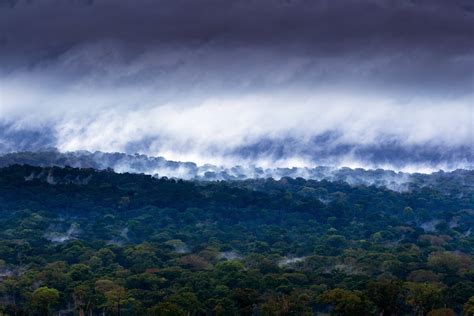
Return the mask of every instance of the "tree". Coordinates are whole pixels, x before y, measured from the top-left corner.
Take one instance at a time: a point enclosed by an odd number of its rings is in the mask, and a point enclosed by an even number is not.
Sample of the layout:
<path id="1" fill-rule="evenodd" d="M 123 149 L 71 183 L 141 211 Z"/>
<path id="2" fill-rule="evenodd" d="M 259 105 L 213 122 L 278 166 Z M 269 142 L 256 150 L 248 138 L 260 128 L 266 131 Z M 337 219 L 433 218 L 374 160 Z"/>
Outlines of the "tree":
<path id="1" fill-rule="evenodd" d="M 168 302 L 162 302 L 155 306 L 154 306 L 148 310 L 148 315 L 153 316 L 185 316 L 186 314 L 185 312 L 176 305 L 172 303 Z"/>
<path id="2" fill-rule="evenodd" d="M 433 270 L 441 273 L 452 274 L 456 274 L 465 272 L 474 269 L 474 266 L 472 262 L 472 259 L 465 255 L 452 252 L 439 252 L 433 253 L 428 257 L 428 266 L 432 268 Z"/>
<path id="3" fill-rule="evenodd" d="M 55 289 L 46 287 L 40 287 L 33 292 L 31 299 L 31 304 L 34 310 L 38 312 L 41 315 L 50 315 L 51 309 L 52 306 L 56 305 L 59 299 L 59 291 Z"/>
<path id="4" fill-rule="evenodd" d="M 247 288 L 236 288 L 234 291 L 234 299 L 236 300 L 240 313 L 245 315 L 250 314 L 251 314 L 254 304 L 257 302 L 258 298 L 258 293 L 256 290 Z"/>
<path id="5" fill-rule="evenodd" d="M 474 315 L 474 296 L 473 296 L 464 304 L 463 308 L 463 312 L 465 316 L 470 316 Z"/>
<path id="6" fill-rule="evenodd" d="M 76 286 L 73 291 L 73 296 L 75 308 L 78 312 L 79 316 L 83 316 L 91 310 L 93 306 L 93 302 L 95 298 L 93 289 L 89 286 L 85 284 L 81 284 L 77 286 Z"/>
<path id="7" fill-rule="evenodd" d="M 404 208 L 403 212 L 403 216 L 408 220 L 412 220 L 414 215 L 413 209 L 412 208 L 407 206 L 407 207 Z"/>
<path id="8" fill-rule="evenodd" d="M 89 266 L 84 264 L 75 264 L 73 265 L 72 265 L 69 271 L 69 275 L 73 281 L 82 281 L 86 280 L 90 276 L 91 270 Z"/>
<path id="9" fill-rule="evenodd" d="M 461 281 L 448 288 L 444 288 L 443 295 L 447 304 L 452 307 L 457 306 L 455 307 L 461 306 L 468 301 L 471 296 L 474 295 L 474 282 L 466 281 Z"/>
<path id="10" fill-rule="evenodd" d="M 167 301 L 171 303 L 175 304 L 181 308 L 189 314 L 187 315 L 194 315 L 199 312 L 202 311 L 202 305 L 199 301 L 196 295 L 192 292 L 183 292 L 181 293 L 172 295 L 167 298 Z"/>
<path id="11" fill-rule="evenodd" d="M 391 315 L 395 314 L 400 310 L 402 302 L 402 290 L 403 290 L 401 281 L 392 279 L 382 279 L 371 283 L 367 286 L 367 290 L 369 298 L 377 305 L 380 315 Z"/>
<path id="12" fill-rule="evenodd" d="M 373 307 L 372 303 L 363 296 L 359 292 L 346 290 L 339 288 L 338 288 L 324 292 L 320 297 L 320 300 L 324 303 L 332 306 L 331 315 L 345 315 L 362 316 L 369 315 L 373 313 Z"/>
<path id="13" fill-rule="evenodd" d="M 122 306 L 128 303 L 128 296 L 126 290 L 121 286 L 117 286 L 114 288 L 104 293 L 105 296 L 107 301 L 107 305 L 108 309 L 120 316 L 121 314 L 121 310 Z"/>
<path id="14" fill-rule="evenodd" d="M 428 312 L 426 316 L 456 316 L 456 314 L 452 309 L 448 308 L 441 308 L 439 309 L 435 309 L 429 312 Z"/>
<path id="15" fill-rule="evenodd" d="M 346 239 L 344 236 L 338 235 L 332 235 L 328 237 L 327 236 L 326 243 L 329 247 L 337 248 L 341 248 L 345 246 L 346 244 Z"/>
<path id="16" fill-rule="evenodd" d="M 96 283 L 96 291 L 100 293 L 104 296 L 105 300 L 104 304 L 102 304 L 102 308 L 103 307 L 119 315 L 120 315 L 121 311 L 121 307 L 128 302 L 128 296 L 126 291 L 124 287 L 120 286 L 109 280 L 97 280 Z"/>
<path id="17" fill-rule="evenodd" d="M 437 307 L 440 303 L 442 290 L 438 284 L 432 283 L 416 283 L 408 282 L 405 286 L 408 291 L 406 298 L 406 302 L 412 307 L 416 315 L 423 315 L 427 312 Z"/>
<path id="18" fill-rule="evenodd" d="M 149 268 L 154 268 L 160 264 L 160 260 L 157 256 L 157 250 L 151 244 L 147 243 L 143 243 L 127 249 L 126 249 L 124 253 L 126 257 L 126 260 L 131 264 L 131 269 L 135 272 L 142 272 Z"/>
<path id="19" fill-rule="evenodd" d="M 277 297 L 273 295 L 271 295 L 262 306 L 262 313 L 264 316 L 277 315 L 279 316 L 288 315 L 289 309 L 289 303 L 286 297 Z"/>

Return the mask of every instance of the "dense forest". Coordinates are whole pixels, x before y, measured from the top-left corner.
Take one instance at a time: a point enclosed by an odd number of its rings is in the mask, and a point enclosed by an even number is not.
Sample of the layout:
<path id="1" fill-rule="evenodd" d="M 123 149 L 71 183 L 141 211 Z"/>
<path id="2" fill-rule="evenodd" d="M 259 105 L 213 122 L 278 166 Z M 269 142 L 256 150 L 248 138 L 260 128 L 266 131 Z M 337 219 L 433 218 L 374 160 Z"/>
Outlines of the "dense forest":
<path id="1" fill-rule="evenodd" d="M 159 178 L 141 174 L 119 174 L 112 171 L 53 167 L 49 168 L 15 165 L 0 169 L 0 315 L 319 315 L 474 315 L 474 189 L 474 170 L 443 174 L 443 181 L 426 182 L 422 185 L 412 184 L 401 193 L 382 186 L 350 185 L 346 182 L 295 178 L 202 182 Z"/>
<path id="2" fill-rule="evenodd" d="M 153 175 L 155 177 L 165 177 L 189 180 L 209 181 L 224 180 L 229 181 L 264 178 L 272 178 L 279 179 L 283 177 L 302 178 L 314 180 L 342 181 L 352 185 L 369 185 L 384 186 L 395 191 L 407 191 L 411 185 L 424 186 L 430 186 L 437 185 L 440 189 L 448 182 L 455 180 L 458 184 L 461 179 L 468 179 L 473 180 L 471 171 L 460 169 L 449 172 L 440 171 L 429 174 L 398 172 L 386 169 L 340 168 L 326 166 L 281 168 L 264 168 L 249 164 L 226 167 L 209 164 L 200 165 L 190 162 L 182 162 L 167 160 L 162 157 L 157 157 L 140 154 L 110 153 L 97 151 L 93 152 L 83 151 L 61 152 L 54 148 L 31 152 L 14 152 L 0 156 L 0 168 L 18 164 L 42 167 L 64 167 L 69 166 L 77 168 L 90 168 L 98 170 L 112 169 L 117 172 L 141 173 Z M 474 187 L 474 182 L 463 181 L 463 185 Z"/>

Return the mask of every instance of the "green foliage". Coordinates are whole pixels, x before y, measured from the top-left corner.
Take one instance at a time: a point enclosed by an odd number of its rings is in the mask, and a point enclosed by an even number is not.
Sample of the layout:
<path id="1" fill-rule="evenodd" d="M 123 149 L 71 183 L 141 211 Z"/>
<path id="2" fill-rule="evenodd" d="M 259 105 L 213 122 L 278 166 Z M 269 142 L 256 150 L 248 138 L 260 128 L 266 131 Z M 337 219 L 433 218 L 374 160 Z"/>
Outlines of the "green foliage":
<path id="1" fill-rule="evenodd" d="M 8 315 L 49 314 L 68 309 L 80 315 L 96 314 L 117 315 L 305 315 L 330 313 L 337 315 L 429 315 L 474 314 L 474 239 L 471 229 L 474 225 L 473 174 L 463 174 L 462 181 L 450 174 L 441 174 L 420 186 L 415 183 L 402 193 L 372 186 L 351 186 L 345 183 L 284 178 L 278 181 L 272 179 L 229 182 L 194 182 L 159 179 L 148 176 L 69 168 L 37 168 L 26 165 L 0 169 L 0 313 Z M 55 180 L 48 182 L 45 175 Z"/>
<path id="2" fill-rule="evenodd" d="M 351 291 L 343 289 L 338 288 L 330 290 L 321 295 L 320 298 L 322 302 L 331 305 L 332 308 L 331 313 L 333 315 L 347 315 L 362 316 L 366 315 L 373 314 L 373 309 L 369 301 L 364 297 L 362 293 L 355 291 Z"/>
<path id="3" fill-rule="evenodd" d="M 371 300 L 377 307 L 380 315 L 391 315 L 395 314 L 403 308 L 403 284 L 400 280 L 396 279 L 379 279 L 381 280 L 373 281 L 367 285 L 367 294 Z"/>
<path id="4" fill-rule="evenodd" d="M 427 316 L 456 316 L 456 314 L 452 309 L 446 308 L 438 308 L 440 309 L 435 309 L 427 313 Z"/>
<path id="5" fill-rule="evenodd" d="M 30 301 L 31 305 L 31 309 L 35 314 L 44 315 L 49 315 L 51 312 L 51 307 L 57 304 L 60 295 L 58 290 L 46 287 L 40 287 L 32 293 Z"/>
<path id="6" fill-rule="evenodd" d="M 463 314 L 466 316 L 470 316 L 474 315 L 474 296 L 473 296 L 464 304 L 463 309 Z"/>
<path id="7" fill-rule="evenodd" d="M 155 316 L 185 316 L 186 314 L 185 312 L 176 305 L 168 302 L 162 302 L 148 310 L 148 315 Z"/>
<path id="8" fill-rule="evenodd" d="M 433 283 L 413 283 L 409 282 L 405 284 L 408 291 L 406 302 L 412 307 L 416 314 L 424 315 L 425 313 L 438 307 L 441 305 L 442 293 L 440 285 Z"/>

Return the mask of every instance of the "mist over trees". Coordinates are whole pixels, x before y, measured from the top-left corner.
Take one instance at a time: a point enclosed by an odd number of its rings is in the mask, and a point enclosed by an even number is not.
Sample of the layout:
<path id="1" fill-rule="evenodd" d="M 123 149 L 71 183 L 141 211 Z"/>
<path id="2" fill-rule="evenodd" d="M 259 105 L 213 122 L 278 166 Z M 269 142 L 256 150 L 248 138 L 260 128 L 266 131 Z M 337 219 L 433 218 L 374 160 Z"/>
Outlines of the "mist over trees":
<path id="1" fill-rule="evenodd" d="M 269 178 L 280 179 L 284 177 L 298 178 L 299 177 L 312 180 L 342 181 L 354 185 L 374 185 L 380 187 L 384 186 L 392 190 L 401 191 L 407 191 L 415 187 L 436 185 L 442 190 L 442 183 L 447 183 L 453 181 L 461 182 L 465 185 L 474 187 L 474 181 L 471 171 L 460 169 L 449 172 L 439 171 L 430 174 L 399 172 L 391 170 L 338 167 L 332 166 L 300 167 L 285 168 L 271 167 L 263 168 L 258 166 L 246 164 L 228 167 L 209 164 L 201 165 L 191 162 L 182 162 L 168 160 L 162 157 L 154 157 L 141 154 L 130 155 L 123 153 L 113 153 L 80 151 L 63 153 L 53 149 L 32 152 L 18 152 L 6 154 L 0 157 L 0 167 L 4 167 L 19 164 L 24 164 L 42 167 L 64 167 L 91 168 L 101 170 L 111 169 L 120 173 L 142 173 L 152 175 L 158 178 L 164 177 L 190 180 L 209 181 L 225 180 L 230 181 L 250 179 L 264 179 Z M 36 174 L 38 178 L 46 175 Z"/>
<path id="2" fill-rule="evenodd" d="M 438 182 L 400 192 L 381 187 L 291 178 L 236 181 L 193 182 L 133 174 L 70 168 L 46 168 L 14 165 L 0 170 L 0 312 L 7 315 L 98 315 L 104 313 L 108 315 L 310 315 L 315 314 L 350 315 L 451 315 L 472 313 L 474 290 L 474 243 L 471 231 L 474 226 L 474 196 L 472 186 L 472 170 L 460 177 L 450 174 L 450 181 Z"/>
<path id="3" fill-rule="evenodd" d="M 408 316 L 474 316 L 474 0 L 0 0 L 0 316 Z"/>

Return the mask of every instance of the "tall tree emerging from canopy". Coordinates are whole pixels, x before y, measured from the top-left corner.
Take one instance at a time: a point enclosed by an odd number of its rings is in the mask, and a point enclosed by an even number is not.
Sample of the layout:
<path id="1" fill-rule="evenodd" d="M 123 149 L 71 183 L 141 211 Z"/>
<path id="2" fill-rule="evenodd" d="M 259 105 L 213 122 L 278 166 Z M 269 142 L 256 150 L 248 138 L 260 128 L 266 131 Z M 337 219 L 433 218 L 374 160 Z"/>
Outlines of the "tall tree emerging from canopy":
<path id="1" fill-rule="evenodd" d="M 44 287 L 40 287 L 33 292 L 31 299 L 31 304 L 32 310 L 41 315 L 45 315 L 46 316 L 51 314 L 51 307 L 57 304 L 60 296 L 58 290 L 52 288 Z"/>

